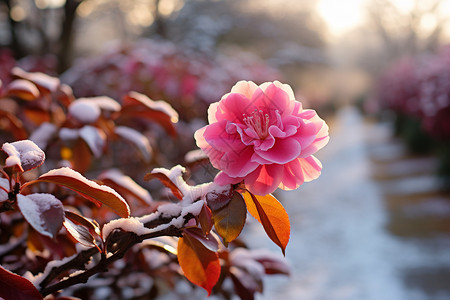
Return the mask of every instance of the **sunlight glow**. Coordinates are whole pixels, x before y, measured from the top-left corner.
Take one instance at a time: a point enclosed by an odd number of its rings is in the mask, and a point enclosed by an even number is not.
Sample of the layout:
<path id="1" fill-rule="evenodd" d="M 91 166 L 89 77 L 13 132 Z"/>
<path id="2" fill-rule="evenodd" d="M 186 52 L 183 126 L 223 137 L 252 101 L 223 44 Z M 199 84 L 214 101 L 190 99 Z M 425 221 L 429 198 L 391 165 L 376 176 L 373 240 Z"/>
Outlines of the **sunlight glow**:
<path id="1" fill-rule="evenodd" d="M 317 8 L 319 13 L 328 25 L 330 33 L 335 36 L 338 36 L 362 23 L 364 16 L 364 10 L 363 6 L 365 2 L 360 0 L 344 0 L 340 1 L 332 0 L 319 0 Z"/>

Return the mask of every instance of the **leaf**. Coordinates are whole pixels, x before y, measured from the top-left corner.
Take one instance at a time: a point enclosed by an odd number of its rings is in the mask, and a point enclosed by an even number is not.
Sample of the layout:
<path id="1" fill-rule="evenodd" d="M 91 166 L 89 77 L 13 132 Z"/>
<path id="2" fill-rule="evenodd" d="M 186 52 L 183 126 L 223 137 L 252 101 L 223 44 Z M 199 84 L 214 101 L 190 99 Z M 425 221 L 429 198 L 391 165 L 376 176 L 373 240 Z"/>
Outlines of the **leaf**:
<path id="1" fill-rule="evenodd" d="M 2 149 L 8 156 L 5 162 L 5 167 L 14 167 L 18 168 L 20 172 L 25 172 L 34 168 L 41 166 L 45 160 L 45 153 L 33 142 L 29 140 L 24 140 L 11 143 L 3 143 Z"/>
<path id="2" fill-rule="evenodd" d="M 212 289 L 219 279 L 221 268 L 219 259 L 217 253 L 209 250 L 201 243 L 196 239 L 187 234 L 178 239 L 178 258 L 180 266 L 188 280 L 197 285 L 205 289 L 210 296 Z"/>
<path id="3" fill-rule="evenodd" d="M 181 200 L 183 199 L 183 194 L 176 184 L 166 175 L 162 173 L 152 171 L 151 173 L 147 173 L 144 177 L 144 180 L 149 181 L 147 180 L 156 179 L 160 180 L 162 184 L 167 187 L 171 190 L 174 196 Z"/>
<path id="4" fill-rule="evenodd" d="M 0 266 L 0 298 L 7 300 L 43 300 L 42 296 L 36 288 L 30 281 L 23 277 L 11 272 Z"/>
<path id="5" fill-rule="evenodd" d="M 102 156 L 103 150 L 105 146 L 106 141 L 106 137 L 104 133 L 96 127 L 88 125 L 84 125 L 79 131 L 79 134 L 80 138 L 84 140 L 89 147 L 89 148 L 92 152 L 95 158 L 99 158 Z"/>
<path id="6" fill-rule="evenodd" d="M 86 218 L 78 214 L 71 211 L 66 210 L 65 213 L 65 217 L 77 225 L 82 225 L 89 229 L 89 231 L 98 235 L 100 235 L 100 230 L 99 226 L 95 221 L 93 222 Z"/>
<path id="7" fill-rule="evenodd" d="M 152 155 L 152 150 L 148 138 L 136 130 L 129 127 L 123 126 L 116 126 L 115 129 L 115 133 L 119 136 L 128 141 L 138 149 L 142 155 L 145 162 L 150 163 Z"/>
<path id="8" fill-rule="evenodd" d="M 73 223 L 69 218 L 66 218 L 63 223 L 64 226 L 69 234 L 77 241 L 81 244 L 88 247 L 98 247 L 95 242 L 95 240 L 94 236 L 90 233 L 88 228 L 82 225 Z"/>
<path id="9" fill-rule="evenodd" d="M 29 81 L 21 79 L 19 79 L 12 81 L 6 88 L 6 96 L 11 97 L 15 97 L 24 100 L 28 101 L 32 101 L 38 98 L 40 95 L 38 88 L 32 83 Z"/>
<path id="10" fill-rule="evenodd" d="M 176 136 L 176 131 L 173 123 L 178 122 L 178 114 L 167 102 L 161 101 L 154 101 L 145 95 L 135 92 L 131 92 L 127 95 L 125 95 L 122 101 L 122 105 L 121 116 L 131 118 L 142 117 L 156 122 L 164 128 L 169 135 Z"/>
<path id="11" fill-rule="evenodd" d="M 98 178 L 107 185 L 112 187 L 116 190 L 123 195 L 130 195 L 143 203 L 147 205 L 152 203 L 152 198 L 149 192 L 145 189 L 139 185 L 130 177 L 125 175 L 117 169 L 110 169 L 100 174 Z"/>
<path id="12" fill-rule="evenodd" d="M 213 224 L 214 226 L 212 219 L 212 213 L 210 208 L 205 204 L 204 204 L 198 216 L 198 220 L 201 228 L 204 234 L 206 234 L 210 232 L 212 228 Z"/>
<path id="13" fill-rule="evenodd" d="M 247 212 L 246 205 L 242 196 L 238 193 L 234 192 L 230 202 L 225 206 L 213 211 L 213 222 L 218 234 L 222 237 L 226 246 L 230 242 L 237 238 L 241 232 L 245 224 Z"/>
<path id="14" fill-rule="evenodd" d="M 67 167 L 52 170 L 42 175 L 33 182 L 48 182 L 64 186 L 76 192 L 87 199 L 92 201 L 95 203 L 99 201 L 113 209 L 120 216 L 126 218 L 130 216 L 130 210 L 128 205 L 124 199 L 116 191 L 109 187 L 104 185 L 100 185 L 86 178 L 79 173 Z"/>
<path id="15" fill-rule="evenodd" d="M 59 79 L 40 72 L 27 72 L 18 67 L 14 67 L 11 72 L 14 76 L 30 81 L 36 85 L 41 92 L 51 93 L 56 91 L 60 85 L 60 81 Z"/>
<path id="16" fill-rule="evenodd" d="M 5 130 L 11 132 L 15 139 L 16 140 L 23 140 L 27 138 L 28 134 L 24 127 L 24 126 L 21 120 L 12 114 L 8 112 L 0 110 L 0 119 L 2 119 L 2 123 L 5 119 L 9 122 L 4 122 L 7 124 L 0 124 L 0 128 Z"/>
<path id="17" fill-rule="evenodd" d="M 203 246 L 207 248 L 208 250 L 216 252 L 219 248 L 219 244 L 217 239 L 216 238 L 213 234 L 204 234 L 202 230 L 199 228 L 194 227 L 190 228 L 186 228 L 184 231 L 184 235 L 188 235 L 203 244 Z"/>
<path id="18" fill-rule="evenodd" d="M 36 126 L 38 126 L 43 123 L 45 122 L 49 123 L 53 121 L 49 112 L 43 109 L 38 107 L 34 107 L 30 108 L 31 107 L 27 107 L 23 109 L 23 113 L 26 119 L 27 120 L 31 122 Z"/>
<path id="19" fill-rule="evenodd" d="M 214 211 L 226 206 L 231 200 L 233 196 L 233 190 L 230 184 L 229 189 L 219 192 L 215 190 L 212 191 L 207 193 L 205 197 L 206 197 L 206 201 L 209 207 Z"/>
<path id="20" fill-rule="evenodd" d="M 54 238 L 61 228 L 64 220 L 64 212 L 62 202 L 51 194 L 39 193 L 27 195 L 17 194 L 17 202 L 20 210 L 27 221 L 35 230 L 44 235 Z"/>
<path id="21" fill-rule="evenodd" d="M 290 235 L 290 224 L 288 215 L 279 201 L 270 194 L 264 196 L 254 195 L 247 191 L 241 193 L 244 198 L 248 212 L 262 224 L 264 229 L 271 240 L 281 248 L 284 255 L 285 253 L 285 249 L 288 243 Z"/>

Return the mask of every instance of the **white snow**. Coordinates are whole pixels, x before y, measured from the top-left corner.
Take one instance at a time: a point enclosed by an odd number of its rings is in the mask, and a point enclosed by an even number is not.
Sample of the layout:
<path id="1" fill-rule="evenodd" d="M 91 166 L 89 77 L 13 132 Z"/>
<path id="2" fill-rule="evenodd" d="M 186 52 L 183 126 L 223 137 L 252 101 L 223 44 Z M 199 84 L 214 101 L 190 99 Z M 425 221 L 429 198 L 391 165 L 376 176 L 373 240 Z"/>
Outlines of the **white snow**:
<path id="1" fill-rule="evenodd" d="M 99 177 L 100 180 L 107 179 L 111 180 L 118 185 L 128 190 L 149 204 L 152 202 L 152 198 L 149 192 L 145 189 L 136 183 L 132 178 L 128 176 L 123 174 L 120 170 L 116 169 L 110 169 L 100 174 Z"/>
<path id="2" fill-rule="evenodd" d="M 0 185 L 8 191 L 10 190 L 9 181 L 5 178 L 0 178 Z M 4 201 L 8 199 L 8 193 L 6 192 L 2 189 L 0 189 L 0 202 Z"/>
<path id="3" fill-rule="evenodd" d="M 142 94 L 133 91 L 129 93 L 130 97 L 138 100 L 146 106 L 153 110 L 159 111 L 164 113 L 168 115 L 173 123 L 179 122 L 178 121 L 178 113 L 166 102 L 161 100 L 157 101 L 152 100 L 146 96 Z"/>
<path id="4" fill-rule="evenodd" d="M 97 128 L 89 125 L 86 125 L 79 130 L 79 134 L 80 136 L 87 144 L 96 158 L 97 158 L 101 157 L 106 141 L 106 137 L 104 133 Z"/>
<path id="5" fill-rule="evenodd" d="M 78 138 L 79 138 L 79 129 L 69 128 L 61 128 L 58 134 L 59 134 L 59 138 L 64 141 L 68 141 L 75 140 Z"/>
<path id="6" fill-rule="evenodd" d="M 80 122 L 84 124 L 89 124 L 95 122 L 100 116 L 101 112 L 100 108 L 96 103 L 85 98 L 86 99 L 79 99 L 71 103 L 68 109 L 69 114 Z"/>
<path id="7" fill-rule="evenodd" d="M 44 178 L 47 176 L 60 176 L 73 178 L 84 183 L 85 184 L 95 189 L 101 190 L 108 193 L 112 194 L 119 199 L 128 206 L 128 205 L 121 195 L 117 193 L 114 189 L 105 185 L 100 185 L 93 181 L 86 178 L 78 172 L 74 170 L 67 167 L 62 167 L 62 168 L 50 170 L 50 171 L 40 176 L 39 178 Z M 129 213 L 129 209 L 128 207 L 128 211 Z"/>
<path id="8" fill-rule="evenodd" d="M 189 151 L 185 156 L 184 159 L 187 163 L 191 163 L 205 159 L 209 157 L 200 149 L 196 149 L 196 150 Z"/>
<path id="9" fill-rule="evenodd" d="M 60 221 L 61 226 L 64 218 L 63 204 L 56 197 L 50 194 L 40 193 L 42 194 L 36 193 L 25 196 L 21 194 L 17 194 L 17 204 L 22 214 L 30 225 L 37 231 L 42 234 L 52 238 L 58 233 L 53 226 Z M 50 210 L 53 210 L 53 214 L 51 220 L 46 220 L 45 212 Z"/>
<path id="10" fill-rule="evenodd" d="M 101 110 L 116 112 L 120 111 L 121 107 L 121 105 L 115 100 L 107 96 L 99 96 L 95 97 L 83 98 L 79 98 L 75 101 L 85 101 L 93 103 L 98 106 Z"/>
<path id="11" fill-rule="evenodd" d="M 57 131 L 57 127 L 54 124 L 46 122 L 44 122 L 30 135 L 29 140 L 33 141 L 39 148 L 45 150 L 50 139 L 55 135 Z"/>
<path id="12" fill-rule="evenodd" d="M 103 226 L 102 231 L 102 236 L 105 241 L 111 232 L 116 229 L 121 229 L 128 232 L 133 232 L 137 234 L 138 235 L 143 235 L 154 232 L 153 231 L 153 230 L 146 228 L 143 223 L 140 222 L 139 218 L 132 217 L 128 218 L 122 218 L 114 220 L 111 221 Z"/>
<path id="13" fill-rule="evenodd" d="M 1 149 L 9 155 L 5 162 L 5 167 L 11 167 L 17 165 L 21 166 L 25 171 L 32 168 L 40 165 L 44 162 L 45 158 L 45 153 L 33 142 L 29 140 L 22 140 L 17 142 L 9 143 L 4 143 Z"/>
<path id="14" fill-rule="evenodd" d="M 115 128 L 115 133 L 134 144 L 140 151 L 142 153 L 143 157 L 146 162 L 150 162 L 151 161 L 152 149 L 150 145 L 149 140 L 142 134 L 136 130 L 129 127 L 123 126 L 118 126 L 116 127 Z"/>

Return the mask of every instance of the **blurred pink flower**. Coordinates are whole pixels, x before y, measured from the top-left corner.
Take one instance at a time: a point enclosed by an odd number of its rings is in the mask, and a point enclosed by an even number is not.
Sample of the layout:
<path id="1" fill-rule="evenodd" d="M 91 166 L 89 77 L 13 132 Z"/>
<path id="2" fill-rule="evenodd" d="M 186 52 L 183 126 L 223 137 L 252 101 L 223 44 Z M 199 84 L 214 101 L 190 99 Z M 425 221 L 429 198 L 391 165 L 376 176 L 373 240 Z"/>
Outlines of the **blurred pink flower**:
<path id="1" fill-rule="evenodd" d="M 303 182 L 315 179 L 320 175 L 322 167 L 320 162 L 312 154 L 327 144 L 329 137 L 327 124 L 319 117 L 314 110 L 303 110 L 301 103 L 295 100 L 293 92 L 289 85 L 283 84 L 277 81 L 271 83 L 267 82 L 259 86 L 250 81 L 239 81 L 228 94 L 224 95 L 220 101 L 210 105 L 208 112 L 209 125 L 196 131 L 195 136 L 197 144 L 208 156 L 213 166 L 221 171 L 214 180 L 218 185 L 234 184 L 244 181 L 247 189 L 251 192 L 258 195 L 265 195 L 271 193 L 278 187 L 284 190 L 290 190 L 298 188 Z"/>

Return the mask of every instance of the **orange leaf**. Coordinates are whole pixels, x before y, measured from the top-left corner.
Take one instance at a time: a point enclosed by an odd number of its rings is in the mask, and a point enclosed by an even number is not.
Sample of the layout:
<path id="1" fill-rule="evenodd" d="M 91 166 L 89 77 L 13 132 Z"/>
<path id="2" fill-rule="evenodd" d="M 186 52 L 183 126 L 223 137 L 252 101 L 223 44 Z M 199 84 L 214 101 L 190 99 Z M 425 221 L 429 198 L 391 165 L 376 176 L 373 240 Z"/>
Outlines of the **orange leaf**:
<path id="1" fill-rule="evenodd" d="M 212 289 L 219 279 L 221 268 L 219 259 L 217 253 L 209 250 L 200 242 L 190 235 L 185 235 L 178 240 L 178 258 L 180 266 L 188 280 L 197 285 L 205 289 L 210 296 Z"/>
<path id="2" fill-rule="evenodd" d="M 288 243 L 290 235 L 290 224 L 288 214 L 278 200 L 270 194 L 264 196 L 254 195 L 247 191 L 241 193 L 244 198 L 249 213 L 259 221 L 263 226 L 263 227 L 270 239 L 282 249 L 283 254 L 285 254 L 285 249 Z"/>
<path id="3" fill-rule="evenodd" d="M 215 227 L 218 233 L 224 240 L 225 245 L 237 238 L 241 232 L 245 224 L 246 218 L 246 206 L 242 196 L 238 193 L 234 192 L 230 202 L 226 206 L 214 211 L 213 212 L 213 219 Z"/>
<path id="4" fill-rule="evenodd" d="M 104 185 L 99 185 L 95 182 L 87 179 L 77 172 L 69 168 L 65 167 L 64 168 L 56 169 L 50 171 L 42 175 L 33 182 L 40 182 L 38 181 L 48 182 L 64 186 L 76 192 L 82 196 L 95 203 L 99 201 L 113 209 L 120 216 L 126 218 L 130 216 L 130 210 L 128 205 L 126 202 L 116 191 L 109 187 Z"/>
<path id="5" fill-rule="evenodd" d="M 38 88 L 32 83 L 26 80 L 20 79 L 18 79 L 13 81 L 7 86 L 6 91 L 6 95 L 10 97 L 16 97 L 23 100 L 30 101 L 36 100 L 40 95 Z"/>

